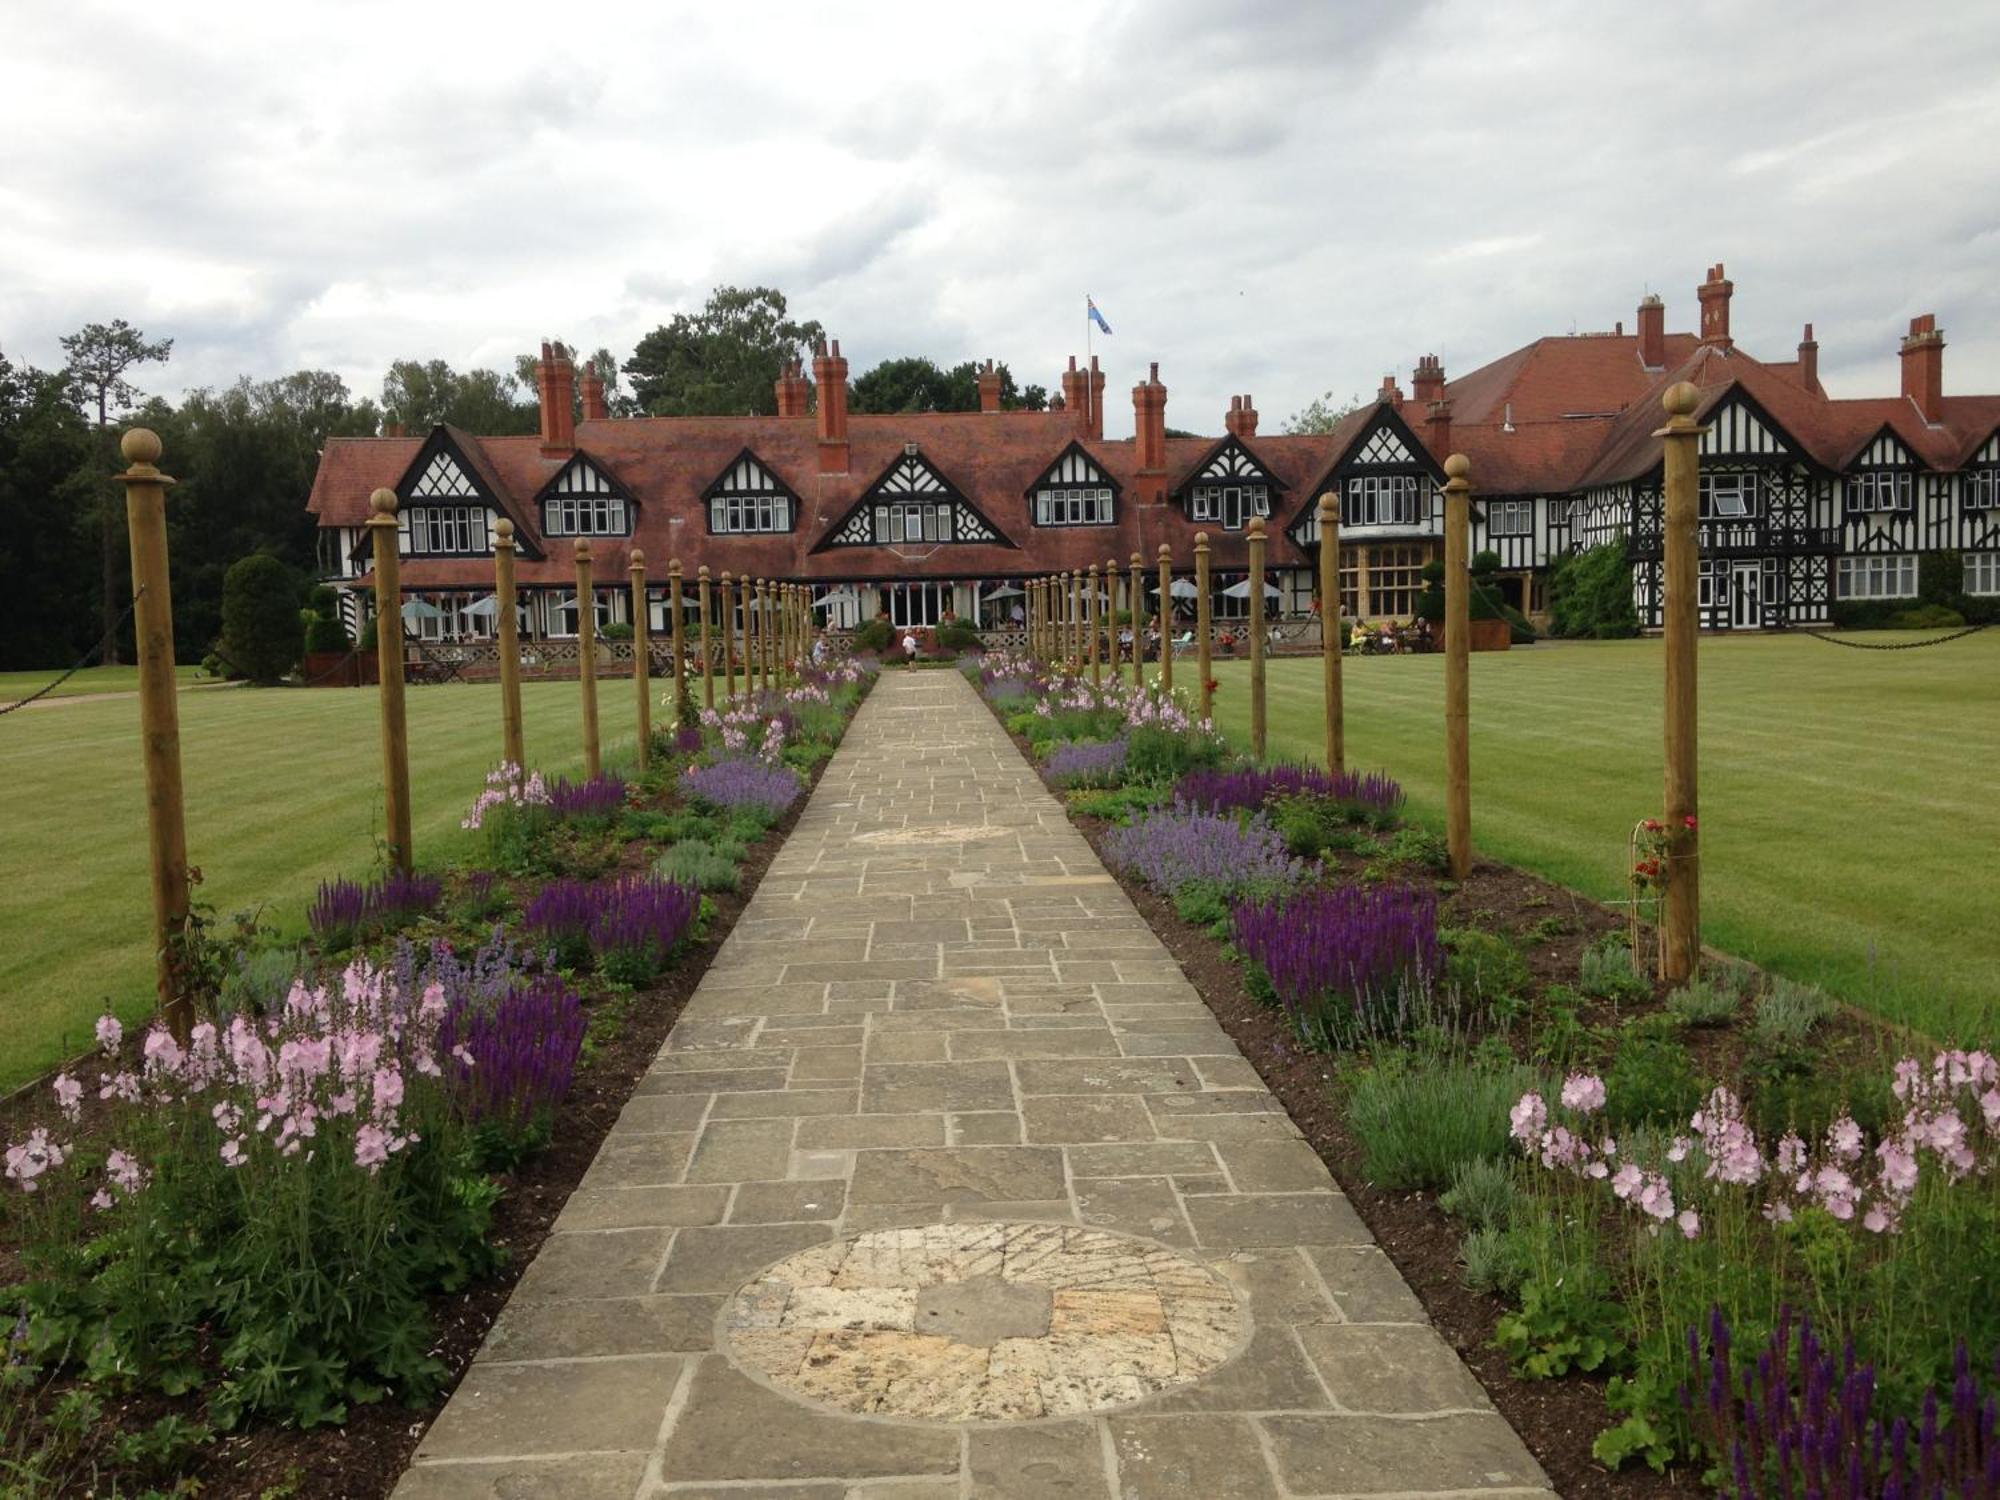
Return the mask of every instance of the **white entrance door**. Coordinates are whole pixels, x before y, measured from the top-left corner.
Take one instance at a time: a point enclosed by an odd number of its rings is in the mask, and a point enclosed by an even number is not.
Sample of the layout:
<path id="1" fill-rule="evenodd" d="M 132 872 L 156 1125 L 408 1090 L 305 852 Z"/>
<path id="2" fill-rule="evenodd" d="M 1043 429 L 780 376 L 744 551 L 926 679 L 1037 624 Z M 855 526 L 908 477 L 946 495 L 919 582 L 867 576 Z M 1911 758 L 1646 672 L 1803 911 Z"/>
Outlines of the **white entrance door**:
<path id="1" fill-rule="evenodd" d="M 1740 562 L 1734 565 L 1730 593 L 1730 624 L 1733 629 L 1755 629 L 1761 625 L 1762 569 L 1760 564 L 1752 562 Z"/>

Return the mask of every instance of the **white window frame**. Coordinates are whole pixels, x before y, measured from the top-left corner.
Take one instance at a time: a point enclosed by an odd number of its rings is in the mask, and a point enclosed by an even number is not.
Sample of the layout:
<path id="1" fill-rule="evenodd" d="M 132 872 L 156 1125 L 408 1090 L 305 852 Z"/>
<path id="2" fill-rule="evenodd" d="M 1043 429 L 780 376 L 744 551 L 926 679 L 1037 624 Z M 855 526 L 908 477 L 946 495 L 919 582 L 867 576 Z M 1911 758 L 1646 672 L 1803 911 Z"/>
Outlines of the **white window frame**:
<path id="1" fill-rule="evenodd" d="M 623 498 L 612 494 L 581 494 L 559 493 L 548 496 L 544 507 L 548 536 L 629 535 L 628 509 Z"/>
<path id="2" fill-rule="evenodd" d="M 1976 596 L 1989 596 L 2000 595 L 2000 552 L 1965 552 L 1963 556 L 1963 589 L 1966 594 Z"/>
<path id="3" fill-rule="evenodd" d="M 1892 600 L 1915 599 L 1918 588 L 1918 567 L 1916 554 L 1862 554 L 1840 557 L 1836 565 L 1835 598 L 1843 600 Z"/>
<path id="4" fill-rule="evenodd" d="M 1072 486 L 1050 486 L 1038 491 L 1036 497 L 1036 523 L 1042 526 L 1100 526 L 1114 524 L 1112 490 L 1105 486 Z"/>
<path id="5" fill-rule="evenodd" d="M 1740 521 L 1761 517 L 1763 484 L 1757 471 L 1725 471 L 1700 474 L 1699 519 L 1703 521 Z"/>
<path id="6" fill-rule="evenodd" d="M 1359 474 L 1349 476 L 1342 514 L 1342 526 L 1392 526 L 1415 527 L 1424 524 L 1423 483 L 1419 476 L 1404 474 Z"/>
<path id="7" fill-rule="evenodd" d="M 789 495 L 778 492 L 744 492 L 724 491 L 711 496 L 709 503 L 709 529 L 712 534 L 734 534 L 787 532 L 792 529 L 791 502 Z"/>
<path id="8" fill-rule="evenodd" d="M 425 504 L 410 506 L 399 513 L 399 555 L 428 555 L 451 556 L 483 555 L 489 551 L 489 510 L 484 506 Z"/>
<path id="9" fill-rule="evenodd" d="M 1964 509 L 2000 509 L 2000 467 L 1987 466 L 1970 470 L 1965 474 L 1962 489 Z"/>
<path id="10" fill-rule="evenodd" d="M 1914 476 L 1909 470 L 1867 470 L 1850 476 L 1847 481 L 1847 508 L 1850 512 L 1863 514 L 1904 512 L 1914 509 Z"/>
<path id="11" fill-rule="evenodd" d="M 951 501 L 914 500 L 877 501 L 873 509 L 873 536 L 876 544 L 938 543 L 955 540 L 953 506 Z"/>
<path id="12" fill-rule="evenodd" d="M 1492 501 L 1488 507 L 1486 531 L 1489 537 L 1515 536 L 1533 536 L 1533 501 L 1521 500 Z"/>
<path id="13" fill-rule="evenodd" d="M 1241 531 L 1247 529 L 1248 520 L 1253 517 L 1270 517 L 1270 487 L 1262 482 L 1227 482 L 1197 484 L 1190 493 L 1189 512 L 1191 520 L 1219 525 L 1224 531 Z"/>

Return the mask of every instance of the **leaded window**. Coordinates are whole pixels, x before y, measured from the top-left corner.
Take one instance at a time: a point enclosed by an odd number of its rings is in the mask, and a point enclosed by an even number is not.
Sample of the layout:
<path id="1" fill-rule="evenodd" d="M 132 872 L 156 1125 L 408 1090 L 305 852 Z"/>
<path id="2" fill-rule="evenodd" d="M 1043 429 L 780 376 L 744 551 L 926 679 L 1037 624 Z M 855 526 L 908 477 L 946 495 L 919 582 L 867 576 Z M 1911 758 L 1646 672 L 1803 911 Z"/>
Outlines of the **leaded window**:
<path id="1" fill-rule="evenodd" d="M 1836 579 L 1836 597 L 1842 599 L 1894 599 L 1913 598 L 1917 591 L 1917 561 L 1914 554 L 1873 554 L 1839 558 Z"/>
<path id="2" fill-rule="evenodd" d="M 1985 467 L 1972 470 L 1965 475 L 1963 491 L 1965 509 L 2000 509 L 2000 468 Z"/>
<path id="3" fill-rule="evenodd" d="M 1914 475 L 1906 470 L 1873 470 L 1851 475 L 1847 481 L 1847 509 L 1853 513 L 1890 513 L 1913 509 Z"/>
<path id="4" fill-rule="evenodd" d="M 629 533 L 626 502 L 621 497 L 611 494 L 554 494 L 545 501 L 545 532 L 551 536 L 625 535 Z"/>
<path id="5" fill-rule="evenodd" d="M 1520 535 L 1531 535 L 1533 531 L 1533 503 L 1526 500 L 1490 501 L 1487 512 L 1487 534 L 1492 537 Z"/>
<path id="6" fill-rule="evenodd" d="M 1343 526 L 1396 526 L 1413 527 L 1423 523 L 1421 484 L 1419 476 L 1391 474 L 1362 474 L 1348 477 L 1342 515 Z"/>
<path id="7" fill-rule="evenodd" d="M 1757 517 L 1761 512 L 1761 500 L 1757 473 L 1753 471 L 1705 473 L 1700 475 L 1699 512 L 1701 520 L 1739 520 Z"/>
<path id="8" fill-rule="evenodd" d="M 1114 522 L 1112 489 L 1104 486 L 1060 486 L 1040 489 L 1036 494 L 1036 522 L 1044 526 L 1087 525 L 1110 525 Z"/>
<path id="9" fill-rule="evenodd" d="M 1270 513 L 1270 490 L 1268 484 L 1198 484 L 1190 491 L 1189 512 L 1191 521 L 1216 524 L 1226 531 L 1244 530 L 1252 516 L 1268 517 Z"/>
<path id="10" fill-rule="evenodd" d="M 489 551 L 488 532 L 488 510 L 483 506 L 440 506 L 424 505 L 405 508 L 399 515 L 399 552 L 403 555 L 454 555 L 483 554 Z"/>

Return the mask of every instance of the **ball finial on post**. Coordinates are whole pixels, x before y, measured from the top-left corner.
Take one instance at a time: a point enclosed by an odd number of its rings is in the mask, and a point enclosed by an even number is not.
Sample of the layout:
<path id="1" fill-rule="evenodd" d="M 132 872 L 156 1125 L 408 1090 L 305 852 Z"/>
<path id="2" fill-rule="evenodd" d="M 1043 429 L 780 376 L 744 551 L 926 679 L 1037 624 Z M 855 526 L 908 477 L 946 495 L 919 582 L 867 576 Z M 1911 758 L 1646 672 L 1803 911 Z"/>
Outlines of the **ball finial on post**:
<path id="1" fill-rule="evenodd" d="M 136 427 L 126 431 L 121 438 L 120 449 L 125 460 L 130 464 L 151 466 L 156 464 L 163 452 L 163 445 L 158 435 L 148 428 Z"/>
<path id="2" fill-rule="evenodd" d="M 498 541 L 504 544 L 511 544 L 514 537 L 514 525 L 508 518 L 502 517 L 495 522 L 495 534 Z"/>
<path id="3" fill-rule="evenodd" d="M 1681 381 L 1669 387 L 1663 396 L 1663 406 L 1671 418 L 1691 418 L 1700 403 L 1701 395 L 1699 388 L 1689 382 Z"/>
<path id="4" fill-rule="evenodd" d="M 1469 478 L 1470 470 L 1470 462 L 1468 457 L 1461 453 L 1453 453 L 1446 458 L 1444 469 L 1448 480 L 1464 480 Z"/>
<path id="5" fill-rule="evenodd" d="M 378 516 L 389 516 L 396 513 L 398 506 L 398 498 L 394 490 L 383 487 L 374 490 L 370 497 L 371 510 Z"/>

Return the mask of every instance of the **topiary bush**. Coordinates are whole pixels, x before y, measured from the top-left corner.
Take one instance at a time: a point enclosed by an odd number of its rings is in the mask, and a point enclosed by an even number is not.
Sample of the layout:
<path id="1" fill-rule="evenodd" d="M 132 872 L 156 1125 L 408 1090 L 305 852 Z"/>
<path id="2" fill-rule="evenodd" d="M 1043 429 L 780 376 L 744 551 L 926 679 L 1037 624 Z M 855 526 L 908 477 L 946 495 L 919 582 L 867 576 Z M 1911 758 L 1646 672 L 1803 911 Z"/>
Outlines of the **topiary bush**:
<path id="1" fill-rule="evenodd" d="M 853 648 L 857 653 L 871 653 L 883 655 L 889 652 L 895 639 L 893 628 L 888 620 L 876 619 L 863 624 L 854 631 L 852 640 Z"/>
<path id="2" fill-rule="evenodd" d="M 967 621 L 954 619 L 943 623 L 935 633 L 939 650 L 946 654 L 983 651 L 983 641 L 977 629 Z"/>
<path id="3" fill-rule="evenodd" d="M 276 557 L 260 553 L 238 560 L 224 576 L 222 653 L 231 666 L 259 685 L 275 684 L 297 664 L 303 643 L 300 631 L 301 582 L 297 573 Z"/>
<path id="4" fill-rule="evenodd" d="M 1639 627 L 1633 596 L 1632 570 L 1622 538 L 1560 558 L 1550 574 L 1550 614 L 1555 635 L 1576 638 L 1619 638 L 1637 635 Z"/>

